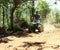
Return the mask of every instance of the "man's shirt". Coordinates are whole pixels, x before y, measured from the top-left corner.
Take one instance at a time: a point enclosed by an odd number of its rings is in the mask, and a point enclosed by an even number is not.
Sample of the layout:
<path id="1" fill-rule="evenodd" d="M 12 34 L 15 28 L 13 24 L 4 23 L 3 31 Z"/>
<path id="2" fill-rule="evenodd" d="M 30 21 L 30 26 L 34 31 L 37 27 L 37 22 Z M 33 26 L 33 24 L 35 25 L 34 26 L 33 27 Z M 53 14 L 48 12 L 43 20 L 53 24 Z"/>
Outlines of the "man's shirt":
<path id="1" fill-rule="evenodd" d="M 34 16 L 35 20 L 39 20 L 40 18 L 40 14 L 35 14 Z"/>

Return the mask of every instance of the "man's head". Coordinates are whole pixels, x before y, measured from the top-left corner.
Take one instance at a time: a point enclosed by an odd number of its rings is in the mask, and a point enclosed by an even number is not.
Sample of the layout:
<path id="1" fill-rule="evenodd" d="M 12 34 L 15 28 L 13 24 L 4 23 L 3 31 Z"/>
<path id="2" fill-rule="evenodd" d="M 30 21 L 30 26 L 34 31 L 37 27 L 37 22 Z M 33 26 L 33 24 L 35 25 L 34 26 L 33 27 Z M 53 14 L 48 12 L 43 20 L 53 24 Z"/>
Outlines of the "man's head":
<path id="1" fill-rule="evenodd" d="M 36 14 L 39 14 L 39 11 L 36 11 Z"/>

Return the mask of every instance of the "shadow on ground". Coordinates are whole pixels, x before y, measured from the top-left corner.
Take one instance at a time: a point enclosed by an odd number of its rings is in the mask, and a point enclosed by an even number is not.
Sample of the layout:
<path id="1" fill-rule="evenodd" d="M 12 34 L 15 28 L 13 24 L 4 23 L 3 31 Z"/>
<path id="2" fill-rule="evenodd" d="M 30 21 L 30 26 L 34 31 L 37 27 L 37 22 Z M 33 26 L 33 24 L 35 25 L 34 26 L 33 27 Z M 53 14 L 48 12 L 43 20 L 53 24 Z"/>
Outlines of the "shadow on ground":
<path id="1" fill-rule="evenodd" d="M 0 34 L 0 38 L 2 38 L 10 36 L 22 37 L 32 37 L 32 35 L 28 35 L 32 33 L 35 34 L 39 34 L 39 32 L 33 32 L 29 33 L 25 31 L 1 31 Z"/>
<path id="2" fill-rule="evenodd" d="M 32 47 L 37 47 L 34 49 L 41 50 L 43 49 L 43 44 L 44 46 L 45 42 L 24 42 L 23 41 L 24 45 L 20 46 L 17 47 L 22 47 L 26 49 L 24 50 L 28 50 Z"/>

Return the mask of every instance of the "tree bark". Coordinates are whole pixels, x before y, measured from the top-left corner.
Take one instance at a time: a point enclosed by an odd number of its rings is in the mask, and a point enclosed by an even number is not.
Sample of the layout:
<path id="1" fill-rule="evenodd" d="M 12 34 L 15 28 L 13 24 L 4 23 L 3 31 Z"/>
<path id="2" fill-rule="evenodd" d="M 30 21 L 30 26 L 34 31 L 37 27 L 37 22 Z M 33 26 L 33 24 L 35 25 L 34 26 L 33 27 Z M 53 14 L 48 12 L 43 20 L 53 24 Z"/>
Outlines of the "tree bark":
<path id="1" fill-rule="evenodd" d="M 4 20 L 4 6 L 3 8 L 3 28 L 5 24 L 4 23 L 5 23 Z"/>
<path id="2" fill-rule="evenodd" d="M 33 16 L 35 11 L 34 6 L 34 1 L 32 1 L 32 14 Z"/>
<path id="3" fill-rule="evenodd" d="M 13 14 L 15 10 L 17 7 L 18 6 L 14 4 L 11 10 L 10 22 L 11 22 L 11 30 L 13 30 Z"/>

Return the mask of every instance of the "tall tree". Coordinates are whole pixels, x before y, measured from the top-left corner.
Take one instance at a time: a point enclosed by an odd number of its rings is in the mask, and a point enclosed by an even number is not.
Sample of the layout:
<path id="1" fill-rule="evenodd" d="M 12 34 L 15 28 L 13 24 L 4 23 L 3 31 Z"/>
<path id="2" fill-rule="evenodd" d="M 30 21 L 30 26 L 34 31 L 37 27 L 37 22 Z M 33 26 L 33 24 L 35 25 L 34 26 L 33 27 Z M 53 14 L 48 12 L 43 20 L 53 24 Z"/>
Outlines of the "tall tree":
<path id="1" fill-rule="evenodd" d="M 34 1 L 32 0 L 13 0 L 14 4 L 13 2 L 13 6 L 11 10 L 11 18 L 10 16 L 11 20 L 11 29 L 13 29 L 13 14 L 16 9 L 18 6 L 18 5 L 22 5 L 20 4 L 30 1 Z"/>
<path id="2" fill-rule="evenodd" d="M 9 3 L 11 5 L 12 3 L 12 6 L 10 16 L 11 28 L 12 30 L 13 28 L 13 15 L 17 7 L 23 3 L 25 3 L 29 1 L 34 1 L 32 0 L 0 0 L 0 3 L 4 5 L 6 8 Z"/>

